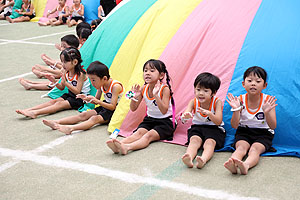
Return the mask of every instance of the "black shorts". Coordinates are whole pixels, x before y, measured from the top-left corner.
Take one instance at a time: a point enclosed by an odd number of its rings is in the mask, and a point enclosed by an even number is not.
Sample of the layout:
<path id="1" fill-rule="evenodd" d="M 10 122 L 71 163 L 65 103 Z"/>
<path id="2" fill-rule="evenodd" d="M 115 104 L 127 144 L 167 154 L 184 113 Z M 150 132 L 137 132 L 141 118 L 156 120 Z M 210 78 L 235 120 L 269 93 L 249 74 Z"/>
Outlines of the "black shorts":
<path id="1" fill-rule="evenodd" d="M 6 17 L 11 15 L 13 13 L 10 12 L 8 12 L 4 14 L 4 18 L 6 18 Z"/>
<path id="2" fill-rule="evenodd" d="M 103 116 L 102 117 L 106 122 L 107 120 L 110 121 L 112 116 L 114 112 L 115 111 L 112 111 L 101 106 L 98 107 L 94 109 L 97 113 L 97 115 Z"/>
<path id="3" fill-rule="evenodd" d="M 71 20 L 75 20 L 77 23 L 79 20 L 84 21 L 83 17 L 81 16 L 74 16 L 76 17 L 71 17 Z"/>
<path id="4" fill-rule="evenodd" d="M 84 103 L 82 99 L 80 98 L 76 98 L 76 95 L 71 92 L 67 93 L 64 93 L 61 97 L 62 99 L 63 97 L 63 99 L 68 101 L 72 109 L 78 110 L 78 109 L 84 105 Z"/>
<path id="5" fill-rule="evenodd" d="M 66 17 L 62 17 L 63 24 L 64 23 L 66 23 L 67 19 Z M 58 20 L 59 20 L 59 17 L 54 17 Z"/>
<path id="6" fill-rule="evenodd" d="M 143 122 L 139 124 L 138 128 L 136 130 L 140 128 L 144 128 L 148 130 L 149 132 L 151 129 L 156 130 L 160 137 L 160 140 L 172 140 L 173 138 L 173 134 L 175 130 L 177 125 L 175 125 L 175 129 L 173 126 L 172 117 L 162 118 L 163 119 L 154 118 L 147 116 L 146 116 L 143 121 Z"/>
<path id="7" fill-rule="evenodd" d="M 207 139 L 212 139 L 216 141 L 216 144 L 215 149 L 219 149 L 223 148 L 225 140 L 226 134 L 222 129 L 215 125 L 195 125 L 197 124 L 193 125 L 188 129 L 188 141 L 186 144 L 188 145 L 192 136 L 199 136 L 202 140 L 203 141 L 202 144 L 202 146 Z"/>
<path id="8" fill-rule="evenodd" d="M 30 19 L 30 20 L 34 18 L 36 16 L 33 14 L 31 15 L 22 15 L 25 17 L 29 17 Z"/>
<path id="9" fill-rule="evenodd" d="M 234 148 L 237 141 L 243 140 L 247 142 L 251 145 L 256 142 L 263 144 L 265 147 L 266 151 L 269 151 L 272 145 L 272 141 L 274 137 L 274 133 L 273 135 L 268 129 L 254 128 L 239 127 L 237 129 L 235 136 L 235 141 L 233 145 Z"/>

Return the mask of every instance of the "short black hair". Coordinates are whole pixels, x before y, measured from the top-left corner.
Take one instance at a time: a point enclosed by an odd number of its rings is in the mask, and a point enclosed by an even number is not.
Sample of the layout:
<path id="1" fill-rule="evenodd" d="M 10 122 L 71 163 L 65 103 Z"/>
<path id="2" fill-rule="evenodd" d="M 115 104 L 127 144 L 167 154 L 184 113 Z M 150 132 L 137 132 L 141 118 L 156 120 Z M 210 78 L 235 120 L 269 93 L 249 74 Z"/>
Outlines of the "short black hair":
<path id="1" fill-rule="evenodd" d="M 108 67 L 104 64 L 99 61 L 95 61 L 91 63 L 87 69 L 87 74 L 95 75 L 102 79 L 105 75 L 108 79 L 110 78 L 109 71 Z"/>
<path id="2" fill-rule="evenodd" d="M 92 33 L 93 32 L 89 29 L 85 28 L 81 28 L 79 31 L 79 38 L 84 39 L 88 39 L 88 38 Z"/>
<path id="3" fill-rule="evenodd" d="M 79 33 L 81 32 L 79 32 L 81 28 L 86 28 L 91 30 L 91 27 L 89 23 L 85 22 L 80 22 L 82 23 L 77 24 L 76 29 L 76 33 L 79 38 Z"/>
<path id="4" fill-rule="evenodd" d="M 70 47 L 78 48 L 79 46 L 79 40 L 75 35 L 71 34 L 67 35 L 66 35 L 61 38 L 61 41 L 63 41 L 67 43 Z"/>
<path id="5" fill-rule="evenodd" d="M 216 76 L 208 72 L 204 72 L 204 73 L 199 74 L 196 78 L 194 82 L 194 88 L 198 87 L 197 86 L 205 88 L 210 89 L 212 90 L 212 94 L 215 94 L 218 90 L 221 84 L 221 83 L 220 79 Z"/>
<path id="6" fill-rule="evenodd" d="M 258 76 L 258 77 L 263 79 L 264 81 L 264 83 L 266 83 L 267 77 L 267 72 L 262 68 L 258 66 L 253 66 L 249 68 L 244 72 L 243 80 L 245 80 L 246 77 L 250 76 L 250 74 L 253 74 Z"/>
<path id="7" fill-rule="evenodd" d="M 103 20 L 99 18 L 99 19 L 92 20 L 91 24 L 91 28 L 93 32 L 97 27 L 102 21 Z"/>

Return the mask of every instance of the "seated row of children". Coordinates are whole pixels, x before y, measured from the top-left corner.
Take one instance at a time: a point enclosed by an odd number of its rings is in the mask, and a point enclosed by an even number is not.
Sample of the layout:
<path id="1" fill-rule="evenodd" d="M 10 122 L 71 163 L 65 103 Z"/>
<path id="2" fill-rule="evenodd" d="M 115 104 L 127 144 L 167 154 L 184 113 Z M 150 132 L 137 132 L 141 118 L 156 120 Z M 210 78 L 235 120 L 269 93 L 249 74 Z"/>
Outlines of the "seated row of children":
<path id="1" fill-rule="evenodd" d="M 16 110 L 16 112 L 30 118 L 35 118 L 40 115 L 48 114 L 67 109 L 77 109 L 84 105 L 84 102 L 89 102 L 99 106 L 93 110 L 84 112 L 78 115 L 56 120 L 43 120 L 43 124 L 69 135 L 76 130 L 86 130 L 97 124 L 108 123 L 124 91 L 122 84 L 109 76 L 108 68 L 99 61 L 92 62 L 86 71 L 91 83 L 98 90 L 95 97 L 89 95 L 89 82 L 84 71 L 81 67 L 81 59 L 80 52 L 75 48 L 71 47 L 63 50 L 60 55 L 62 66 L 60 83 L 56 83 L 56 87 L 61 90 L 67 87 L 70 92 L 63 94 L 60 98 L 29 108 L 21 110 Z M 276 126 L 276 120 L 275 107 L 277 106 L 275 97 L 261 93 L 267 86 L 267 73 L 263 68 L 255 66 L 249 68 L 245 71 L 242 84 L 247 93 L 243 95 L 236 97 L 229 93 L 226 100 L 232 108 L 233 115 L 231 121 L 232 127 L 236 129 L 235 141 L 233 145 L 236 149 L 230 158 L 224 163 L 224 167 L 234 174 L 238 173 L 247 174 L 249 169 L 255 166 L 259 161 L 259 155 L 270 149 Z M 132 135 L 122 140 L 111 139 L 106 142 L 107 146 L 115 153 L 126 155 L 129 151 L 146 148 L 151 142 L 161 140 L 172 140 L 177 124 L 172 122 L 172 105 L 174 105 L 173 94 L 170 83 L 170 77 L 163 61 L 151 59 L 144 64 L 143 69 L 144 86 L 135 85 L 130 89 L 134 95 L 131 98 L 130 109 L 135 112 L 144 98 L 147 108 L 147 115 Z M 210 73 L 205 72 L 198 75 L 194 82 L 194 91 L 195 97 L 189 102 L 186 110 L 181 117 L 183 122 L 192 118 L 193 125 L 188 129 L 188 146 L 186 152 L 182 157 L 183 163 L 189 167 L 193 167 L 193 161 L 196 157 L 196 168 L 202 168 L 212 158 L 215 149 L 223 148 L 226 133 L 223 127 L 222 101 L 215 96 L 220 86 L 221 82 L 218 77 Z M 200 147 L 204 148 L 201 156 L 196 156 Z M 104 94 L 104 101 L 99 101 L 102 93 Z M 248 152 L 248 156 L 244 162 L 242 160 Z"/>
<path id="2" fill-rule="evenodd" d="M 73 5 L 69 8 L 66 4 L 66 0 L 58 0 L 58 6 L 53 9 L 48 11 L 47 18 L 49 15 L 57 12 L 59 16 L 52 18 L 45 22 L 39 22 L 38 24 L 42 26 L 52 25 L 53 26 L 64 24 L 66 23 L 69 27 L 76 25 L 84 21 L 84 6 L 81 2 L 81 0 L 73 0 Z M 7 19 L 10 23 L 30 21 L 31 19 L 35 17 L 35 11 L 33 2 L 30 0 L 22 0 L 22 4 L 21 9 L 17 9 L 14 11 L 22 16 L 12 19 L 10 16 L 13 10 L 14 0 L 2 0 L 0 7 L 0 19 Z M 92 20 L 98 25 L 102 21 L 105 16 L 102 6 L 100 5 L 98 9 L 98 19 Z"/>
<path id="3" fill-rule="evenodd" d="M 26 90 L 34 89 L 39 90 L 48 90 L 52 89 L 55 85 L 56 79 L 60 78 L 61 74 L 62 64 L 61 62 L 51 58 L 45 54 L 42 54 L 41 57 L 44 62 L 45 62 L 46 66 L 37 64 L 32 67 L 32 72 L 39 78 L 45 78 L 49 81 L 33 81 L 26 79 L 20 77 L 19 82 Z M 72 47 L 79 49 L 85 42 L 92 33 L 90 24 L 83 22 L 76 26 L 77 37 L 72 34 L 61 37 L 61 43 L 54 46 L 61 51 L 67 48 Z"/>

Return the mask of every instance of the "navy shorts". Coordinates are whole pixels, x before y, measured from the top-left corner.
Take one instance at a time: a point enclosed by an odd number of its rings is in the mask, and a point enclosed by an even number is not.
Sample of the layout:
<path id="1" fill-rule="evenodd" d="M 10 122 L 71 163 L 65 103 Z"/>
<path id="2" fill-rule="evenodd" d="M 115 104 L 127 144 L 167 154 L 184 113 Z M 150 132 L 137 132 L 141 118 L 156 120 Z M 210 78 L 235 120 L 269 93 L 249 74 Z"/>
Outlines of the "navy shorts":
<path id="1" fill-rule="evenodd" d="M 63 99 L 68 101 L 72 109 L 78 110 L 78 109 L 84 105 L 84 103 L 82 99 L 80 98 L 76 98 L 76 95 L 71 92 L 67 93 L 64 93 L 61 97 L 62 99 L 63 97 Z"/>
<path id="2" fill-rule="evenodd" d="M 63 24 L 64 23 L 66 23 L 67 19 L 66 17 L 62 17 Z M 58 20 L 59 20 L 59 17 L 54 17 Z"/>
<path id="3" fill-rule="evenodd" d="M 101 117 L 106 121 L 110 121 L 112 116 L 114 112 L 115 111 L 112 111 L 101 106 L 98 107 L 94 109 L 97 113 L 97 115 L 103 116 Z"/>
<path id="4" fill-rule="evenodd" d="M 263 144 L 265 147 L 266 151 L 272 150 L 273 151 L 271 147 L 272 145 L 272 141 L 274 137 L 274 133 L 273 135 L 268 129 L 254 128 L 238 127 L 235 136 L 235 141 L 233 145 L 234 148 L 237 141 L 243 140 L 247 142 L 251 145 L 256 142 Z"/>
<path id="5" fill-rule="evenodd" d="M 77 23 L 79 20 L 84 21 L 83 17 L 81 16 L 74 16 L 76 17 L 71 17 L 71 20 L 75 20 Z"/>
<path id="6" fill-rule="evenodd" d="M 215 149 L 219 149 L 223 148 L 225 140 L 226 134 L 224 130 L 215 125 L 195 125 L 197 124 L 193 125 L 188 129 L 188 142 L 185 144 L 188 145 L 192 136 L 197 136 L 201 138 L 203 142 L 202 141 L 202 146 L 207 139 L 212 139 L 216 141 L 216 144 Z"/>
<path id="7" fill-rule="evenodd" d="M 172 140 L 173 138 L 173 134 L 175 130 L 177 125 L 176 124 L 174 128 L 173 126 L 172 117 L 163 118 L 159 119 L 160 118 L 154 118 L 147 116 L 146 116 L 143 121 L 143 122 L 139 124 L 138 128 L 136 130 L 140 128 L 144 128 L 148 130 L 149 132 L 151 129 L 156 130 L 160 137 L 160 140 Z"/>

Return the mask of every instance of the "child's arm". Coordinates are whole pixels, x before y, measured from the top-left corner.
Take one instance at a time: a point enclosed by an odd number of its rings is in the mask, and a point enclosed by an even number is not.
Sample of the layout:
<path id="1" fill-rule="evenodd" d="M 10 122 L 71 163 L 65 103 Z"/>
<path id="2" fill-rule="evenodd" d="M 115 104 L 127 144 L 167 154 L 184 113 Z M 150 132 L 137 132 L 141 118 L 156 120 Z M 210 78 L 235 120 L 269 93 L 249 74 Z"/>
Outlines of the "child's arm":
<path id="1" fill-rule="evenodd" d="M 192 112 L 194 108 L 194 99 L 192 99 L 188 104 L 188 105 L 184 113 L 182 113 L 181 118 L 182 123 L 184 123 L 193 117 Z"/>
<path id="2" fill-rule="evenodd" d="M 61 82 L 56 84 L 56 86 L 59 90 L 63 90 L 65 88 L 66 78 L 66 74 L 64 70 L 62 68 L 61 73 Z"/>
<path id="3" fill-rule="evenodd" d="M 122 90 L 122 86 L 119 84 L 115 84 L 112 89 L 112 96 L 111 103 L 107 103 L 99 100 L 97 103 L 98 104 L 103 107 L 109 110 L 114 111 L 116 108 L 117 104 L 118 96 Z"/>
<path id="4" fill-rule="evenodd" d="M 49 17 L 49 15 L 55 13 L 57 10 L 57 7 L 55 8 L 53 10 L 49 11 L 48 10 L 47 17 Z"/>
<path id="5" fill-rule="evenodd" d="M 235 97 L 230 93 L 228 93 L 227 97 L 229 98 L 227 99 L 226 100 L 232 108 L 233 110 L 233 114 L 231 120 L 231 126 L 235 129 L 237 129 L 238 126 L 240 121 L 240 117 L 241 109 L 242 109 L 240 99 L 239 101 L 238 97 Z"/>
<path id="6" fill-rule="evenodd" d="M 222 101 L 218 99 L 216 102 L 216 104 L 215 113 L 212 113 L 211 111 L 203 109 L 204 108 L 199 108 L 199 111 L 203 114 L 208 116 L 210 120 L 218 126 L 222 124 L 223 117 L 222 110 Z"/>
<path id="7" fill-rule="evenodd" d="M 274 96 L 271 96 L 267 99 L 266 99 L 262 107 L 263 111 L 264 111 L 267 123 L 270 128 L 274 130 L 276 127 L 277 123 L 276 119 L 276 115 L 275 108 L 278 104 L 276 104 L 277 98 L 276 100 Z"/>
<path id="8" fill-rule="evenodd" d="M 141 89 L 140 86 L 137 84 L 134 85 L 134 87 L 133 85 L 131 90 L 135 93 L 135 95 L 132 99 L 131 97 L 130 110 L 134 112 L 138 107 L 140 103 L 141 102 L 143 97 L 142 96 L 142 92 L 144 88 L 144 87 L 143 85 Z"/>
<path id="9" fill-rule="evenodd" d="M 24 15 L 32 15 L 34 11 L 34 6 L 32 3 L 30 6 L 30 11 L 28 12 L 23 11 L 25 12 L 18 12 L 19 14 Z M 23 10 L 25 10 L 24 7 Z"/>
<path id="10" fill-rule="evenodd" d="M 162 100 L 159 95 L 159 90 L 161 85 L 160 81 L 158 81 L 153 90 L 153 95 L 156 101 L 158 107 L 162 114 L 166 114 L 168 110 L 169 106 L 170 96 L 170 89 L 168 87 L 164 87 L 162 93 Z"/>
<path id="11" fill-rule="evenodd" d="M 80 98 L 85 101 L 89 103 L 97 104 L 99 103 L 97 103 L 98 101 L 99 100 L 100 100 L 102 93 L 101 89 L 98 89 L 96 94 L 95 97 L 91 95 L 88 95 L 88 96 L 84 94 L 78 94 L 77 93 L 76 98 Z"/>
<path id="12" fill-rule="evenodd" d="M 104 12 L 102 7 L 101 4 L 98 8 L 98 18 L 103 19 L 102 12 Z"/>
<path id="13" fill-rule="evenodd" d="M 85 5 L 81 4 L 80 3 L 81 9 L 79 13 L 81 16 L 84 16 L 84 6 Z"/>

